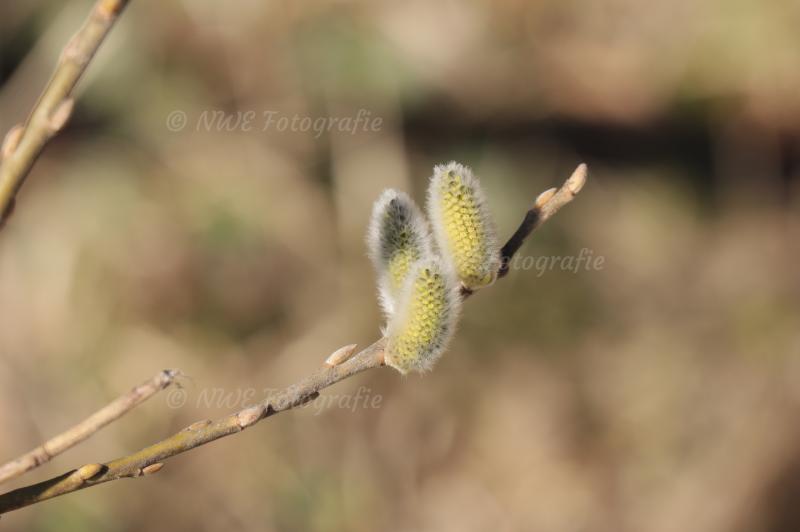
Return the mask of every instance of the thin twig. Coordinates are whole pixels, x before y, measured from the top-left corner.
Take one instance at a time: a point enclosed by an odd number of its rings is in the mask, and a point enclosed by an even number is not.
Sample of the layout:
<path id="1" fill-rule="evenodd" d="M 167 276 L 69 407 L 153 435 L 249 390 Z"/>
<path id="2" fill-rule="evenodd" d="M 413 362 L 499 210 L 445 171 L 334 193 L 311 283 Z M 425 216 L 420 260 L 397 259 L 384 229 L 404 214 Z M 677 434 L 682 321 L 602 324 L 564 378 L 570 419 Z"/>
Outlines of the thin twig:
<path id="1" fill-rule="evenodd" d="M 383 365 L 383 341 L 378 341 L 340 365 L 332 367 L 326 366 L 295 384 L 290 386 L 264 402 L 213 421 L 208 420 L 196 422 L 179 432 L 134 454 L 103 464 L 89 464 L 49 480 L 0 495 L 0 514 L 68 493 L 117 479 L 140 476 L 159 470 L 163 460 L 226 436 L 239 432 L 265 418 L 315 399 L 321 390 L 333 384 L 363 371 Z"/>
<path id="2" fill-rule="evenodd" d="M 5 137 L 0 155 L 0 229 L 13 211 L 16 195 L 40 153 L 48 141 L 64 127 L 72 112 L 74 101 L 71 96 L 75 86 L 119 15 L 129 0 L 98 0 L 81 29 L 73 36 L 63 50 L 53 75 L 33 108 L 25 124 L 14 126 Z"/>
<path id="3" fill-rule="evenodd" d="M 125 414 L 161 390 L 172 384 L 179 373 L 175 370 L 164 370 L 148 380 L 135 387 L 79 423 L 32 450 L 0 467 L 0 483 L 17 477 L 30 470 L 35 468 L 77 444 L 83 441 L 102 428 Z"/>
<path id="4" fill-rule="evenodd" d="M 382 339 L 337 365 L 327 364 L 311 375 L 281 391 L 275 396 L 255 406 L 249 407 L 214 421 L 207 420 L 197 422 L 177 433 L 136 453 L 102 464 L 88 464 L 46 481 L 25 487 L 0 495 L 0 514 L 44 501 L 49 499 L 113 480 L 150 474 L 160 470 L 164 460 L 220 438 L 235 434 L 274 414 L 288 410 L 315 399 L 323 389 L 358 373 L 384 365 L 384 340 Z M 503 249 L 510 259 L 529 235 L 579 192 L 586 178 L 586 165 L 581 165 L 558 191 L 551 189 L 540 195 L 520 226 Z M 530 216 L 533 211 L 535 218 L 532 222 Z"/>
<path id="5" fill-rule="evenodd" d="M 508 273 L 511 260 L 527 238 L 532 232 L 556 213 L 562 207 L 573 200 L 585 184 L 588 174 L 588 168 L 586 164 L 580 164 L 571 175 L 559 189 L 549 189 L 538 196 L 532 207 L 526 214 L 519 227 L 501 250 L 501 267 L 498 273 L 498 278 L 502 278 Z"/>

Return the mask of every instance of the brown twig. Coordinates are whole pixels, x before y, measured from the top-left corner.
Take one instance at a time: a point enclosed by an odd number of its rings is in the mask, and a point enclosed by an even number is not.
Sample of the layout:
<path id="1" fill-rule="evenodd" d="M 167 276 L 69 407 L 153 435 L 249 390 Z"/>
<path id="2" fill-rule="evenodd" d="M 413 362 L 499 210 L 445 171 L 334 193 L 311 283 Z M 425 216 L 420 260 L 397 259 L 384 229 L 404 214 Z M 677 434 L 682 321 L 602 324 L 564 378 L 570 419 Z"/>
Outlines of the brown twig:
<path id="1" fill-rule="evenodd" d="M 125 414 L 158 392 L 173 383 L 179 372 L 172 370 L 165 370 L 160 372 L 152 378 L 135 387 L 79 423 L 32 450 L 0 467 L 0 483 L 17 477 L 30 470 L 35 468 L 77 444 L 83 441 L 102 428 Z"/>
<path id="2" fill-rule="evenodd" d="M 157 471 L 163 460 L 226 436 L 239 432 L 265 418 L 300 405 L 316 398 L 320 390 L 363 371 L 383 365 L 383 343 L 379 340 L 340 365 L 332 367 L 326 366 L 297 383 L 290 386 L 264 402 L 244 409 L 212 422 L 208 420 L 196 422 L 179 432 L 134 454 L 103 464 L 89 464 L 49 480 L 9 492 L 0 496 L 0 514 L 65 494 L 106 482 L 123 478 L 139 476 Z"/>
<path id="3" fill-rule="evenodd" d="M 12 213 L 16 195 L 46 143 L 65 126 L 72 112 L 74 101 L 71 96 L 74 88 L 128 0 L 98 0 L 81 29 L 73 36 L 63 50 L 53 75 L 33 108 L 25 124 L 14 126 L 5 137 L 0 155 L 0 229 Z"/>
<path id="4" fill-rule="evenodd" d="M 207 420 L 194 423 L 185 429 L 159 442 L 130 455 L 102 464 L 88 464 L 46 481 L 25 487 L 0 495 L 0 514 L 109 481 L 153 473 L 161 469 L 164 460 L 220 438 L 237 433 L 265 418 L 280 412 L 288 410 L 316 398 L 321 390 L 353 375 L 384 365 L 383 338 L 349 358 L 344 356 L 338 357 L 339 350 L 329 358 L 347 359 L 337 365 L 325 364 L 322 369 L 283 390 L 273 397 L 255 406 L 247 408 L 214 421 Z M 559 190 L 551 189 L 540 195 L 518 229 L 503 248 L 504 257 L 511 258 L 530 234 L 577 194 L 585 182 L 587 169 L 581 164 Z"/>
<path id="5" fill-rule="evenodd" d="M 528 211 L 519 227 L 501 250 L 501 267 L 498 273 L 498 278 L 502 278 L 508 273 L 511 260 L 527 238 L 534 230 L 549 219 L 562 207 L 572 201 L 585 184 L 588 174 L 588 168 L 586 164 L 580 164 L 571 175 L 559 189 L 553 188 L 541 193 L 536 199 L 532 208 Z"/>

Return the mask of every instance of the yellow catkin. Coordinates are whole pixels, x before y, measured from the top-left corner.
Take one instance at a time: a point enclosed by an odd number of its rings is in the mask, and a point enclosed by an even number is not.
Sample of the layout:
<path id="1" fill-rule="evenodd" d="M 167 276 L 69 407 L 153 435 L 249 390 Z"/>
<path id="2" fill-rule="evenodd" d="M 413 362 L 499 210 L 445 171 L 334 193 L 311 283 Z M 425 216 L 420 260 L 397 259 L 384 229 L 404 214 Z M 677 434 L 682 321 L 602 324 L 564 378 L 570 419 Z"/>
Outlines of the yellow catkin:
<path id="1" fill-rule="evenodd" d="M 437 244 L 444 258 L 450 262 L 463 286 L 470 289 L 476 289 L 489 285 L 495 280 L 500 264 L 500 255 L 494 226 L 479 182 L 469 168 L 455 162 L 435 167 L 429 190 L 428 208 Z"/>
<path id="2" fill-rule="evenodd" d="M 387 364 L 404 374 L 410 371 L 428 371 L 444 351 L 454 331 L 460 307 L 460 297 L 458 291 L 458 284 L 453 275 L 438 259 L 430 258 L 416 263 L 405 282 L 399 302 L 398 310 L 391 318 L 387 327 L 387 343 L 385 359 Z"/>
<path id="3" fill-rule="evenodd" d="M 370 256 L 377 272 L 380 300 L 383 309 L 387 316 L 393 313 L 400 292 L 410 270 L 416 262 L 431 255 L 431 239 L 427 224 L 420 210 L 410 197 L 404 193 L 394 190 L 386 190 L 375 203 L 368 232 L 367 240 Z"/>

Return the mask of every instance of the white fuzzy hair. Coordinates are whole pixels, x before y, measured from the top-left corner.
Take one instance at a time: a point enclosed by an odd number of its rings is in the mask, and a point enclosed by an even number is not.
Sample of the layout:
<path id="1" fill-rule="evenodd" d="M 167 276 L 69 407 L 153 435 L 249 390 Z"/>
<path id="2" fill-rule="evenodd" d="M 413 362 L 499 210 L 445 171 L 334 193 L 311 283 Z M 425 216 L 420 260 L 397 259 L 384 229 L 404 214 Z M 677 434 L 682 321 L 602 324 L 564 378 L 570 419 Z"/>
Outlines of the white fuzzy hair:
<path id="1" fill-rule="evenodd" d="M 500 265 L 500 255 L 496 229 L 488 205 L 483 189 L 478 178 L 473 173 L 470 167 L 460 164 L 454 160 L 446 164 L 436 165 L 428 187 L 427 210 L 433 230 L 434 238 L 437 250 L 453 271 L 457 271 L 454 260 L 454 252 L 449 243 L 443 218 L 441 195 L 441 183 L 443 176 L 451 172 L 461 176 L 463 184 L 467 186 L 471 191 L 479 213 L 481 223 L 486 229 L 485 233 L 487 253 L 489 254 L 487 268 L 497 270 Z"/>
<path id="2" fill-rule="evenodd" d="M 455 333 L 461 310 L 461 304 L 462 300 L 459 281 L 452 270 L 440 257 L 432 256 L 416 263 L 405 280 L 404 286 L 398 299 L 397 311 L 388 322 L 386 329 L 387 342 L 386 363 L 406 375 L 408 369 L 419 372 L 429 371 L 441 357 Z M 440 320 L 439 329 L 435 337 L 425 350 L 419 353 L 413 364 L 407 369 L 397 364 L 391 351 L 392 340 L 396 335 L 400 334 L 410 318 L 407 314 L 413 302 L 414 290 L 414 285 L 420 270 L 429 268 L 442 274 L 445 286 L 445 302 L 444 315 Z"/>
<path id="3" fill-rule="evenodd" d="M 366 238 L 369 256 L 376 270 L 379 302 L 384 313 L 388 319 L 394 312 L 398 294 L 393 294 L 391 289 L 388 269 L 388 264 L 392 254 L 391 242 L 386 240 L 392 236 L 386 234 L 385 215 L 389 208 L 395 208 L 399 212 L 404 214 L 402 219 L 394 221 L 407 224 L 409 230 L 421 248 L 420 259 L 432 256 L 433 252 L 431 233 L 427 222 L 418 206 L 406 193 L 392 189 L 386 189 L 374 204 Z"/>

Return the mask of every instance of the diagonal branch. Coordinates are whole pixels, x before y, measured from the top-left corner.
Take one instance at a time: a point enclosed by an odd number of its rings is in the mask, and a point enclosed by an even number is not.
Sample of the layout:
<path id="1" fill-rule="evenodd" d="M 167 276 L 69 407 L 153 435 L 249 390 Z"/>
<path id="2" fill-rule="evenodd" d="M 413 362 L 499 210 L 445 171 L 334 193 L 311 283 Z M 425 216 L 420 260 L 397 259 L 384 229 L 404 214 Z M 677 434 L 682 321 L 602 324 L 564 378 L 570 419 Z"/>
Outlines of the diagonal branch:
<path id="1" fill-rule="evenodd" d="M 0 466 L 0 483 L 12 479 L 49 461 L 54 457 L 86 439 L 102 428 L 125 414 L 158 392 L 173 383 L 179 372 L 175 370 L 165 370 L 130 390 L 76 425 L 21 456 Z"/>
<path id="2" fill-rule="evenodd" d="M 501 250 L 501 267 L 498 273 L 498 278 L 502 278 L 508 273 L 511 260 L 531 233 L 551 217 L 562 207 L 573 200 L 583 187 L 588 176 L 588 168 L 586 164 L 582 163 L 574 170 L 572 174 L 560 188 L 552 188 L 540 194 L 536 199 L 532 208 L 528 211 L 519 227 Z"/>
<path id="3" fill-rule="evenodd" d="M 0 495 L 0 514 L 44 501 L 55 497 L 114 480 L 151 474 L 161 470 L 164 460 L 210 442 L 239 432 L 270 416 L 293 408 L 316 398 L 323 389 L 358 373 L 384 365 L 384 340 L 381 339 L 337 365 L 330 365 L 341 359 L 345 359 L 353 346 L 347 346 L 334 353 L 324 367 L 262 403 L 239 411 L 214 421 L 206 420 L 197 422 L 177 433 L 136 453 L 102 464 L 88 464 L 43 482 L 28 486 Z M 587 168 L 581 164 L 559 190 L 551 189 L 541 194 L 515 233 L 503 248 L 503 257 L 510 260 L 531 233 L 577 194 L 585 183 Z"/>
<path id="4" fill-rule="evenodd" d="M 71 114 L 74 103 L 71 95 L 75 86 L 124 7 L 130 0 L 98 0 L 81 29 L 73 36 L 63 50 L 53 75 L 33 108 L 25 124 L 13 127 L 6 136 L 0 154 L 0 229 L 12 213 L 17 193 L 46 143 L 64 127 Z"/>
<path id="5" fill-rule="evenodd" d="M 383 342 L 378 341 L 338 366 L 326 366 L 300 381 L 283 390 L 263 403 L 244 409 L 214 421 L 206 420 L 197 422 L 177 433 L 134 454 L 114 460 L 105 464 L 89 464 L 49 480 L 9 492 L 0 496 L 0 514 L 65 494 L 106 482 L 128 477 L 135 477 L 156 472 L 161 469 L 161 461 L 223 437 L 239 432 L 265 418 L 300 405 L 316 398 L 320 390 L 363 371 L 383 365 Z"/>

